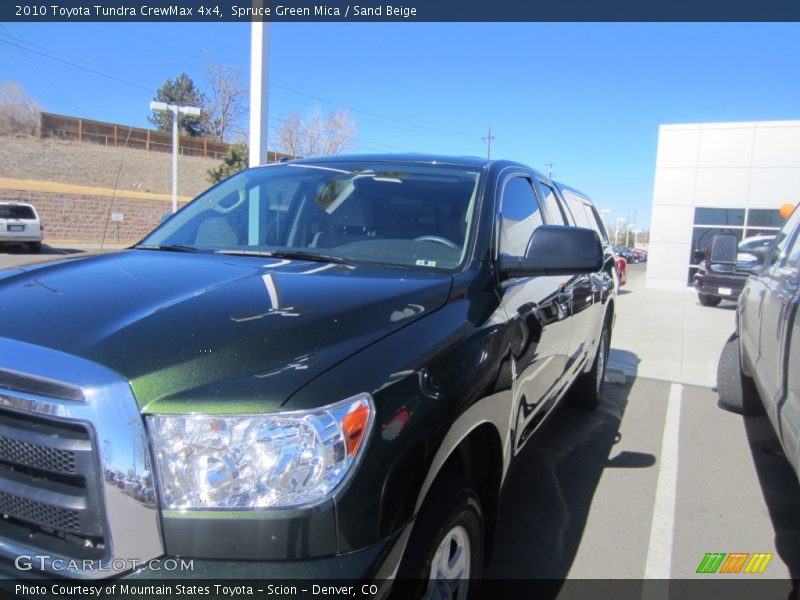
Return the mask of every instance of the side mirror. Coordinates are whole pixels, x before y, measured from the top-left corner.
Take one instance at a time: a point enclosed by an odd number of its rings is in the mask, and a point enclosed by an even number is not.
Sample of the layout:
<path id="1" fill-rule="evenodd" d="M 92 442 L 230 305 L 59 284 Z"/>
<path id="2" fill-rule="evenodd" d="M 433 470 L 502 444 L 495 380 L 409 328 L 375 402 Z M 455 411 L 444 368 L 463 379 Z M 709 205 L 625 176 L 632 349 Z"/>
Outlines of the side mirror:
<path id="1" fill-rule="evenodd" d="M 750 274 L 758 274 L 763 270 L 771 251 L 771 246 L 752 249 L 749 249 L 742 254 L 749 260 L 737 260 L 741 257 L 737 257 L 736 270 L 742 272 Z"/>
<path id="2" fill-rule="evenodd" d="M 544 225 L 536 229 L 531 237 L 525 257 L 516 257 L 501 255 L 498 262 L 498 268 L 501 280 L 520 277 L 543 276 L 561 276 L 591 273 L 601 271 L 603 264 L 603 252 L 600 238 L 593 229 L 548 225 Z"/>
<path id="3" fill-rule="evenodd" d="M 706 257 L 707 263 L 719 263 L 735 264 L 737 259 L 737 251 L 739 240 L 735 234 L 729 233 L 721 233 L 714 236 L 711 243 L 709 251 Z"/>

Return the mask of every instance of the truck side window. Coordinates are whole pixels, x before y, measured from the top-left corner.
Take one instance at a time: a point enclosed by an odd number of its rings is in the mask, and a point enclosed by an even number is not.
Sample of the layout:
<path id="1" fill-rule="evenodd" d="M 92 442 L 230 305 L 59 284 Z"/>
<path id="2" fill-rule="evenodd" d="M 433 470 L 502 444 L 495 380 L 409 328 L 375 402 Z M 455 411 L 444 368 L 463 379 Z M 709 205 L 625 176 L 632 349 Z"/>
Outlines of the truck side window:
<path id="1" fill-rule="evenodd" d="M 787 256 L 786 265 L 791 268 L 798 270 L 800 270 L 800 234 L 797 234 L 791 246 L 787 252 Z"/>
<path id="2" fill-rule="evenodd" d="M 771 248 L 766 268 L 779 267 L 785 258 L 787 253 L 787 246 L 790 242 L 792 233 L 796 228 L 800 219 L 800 209 L 795 209 L 779 233 Z"/>
<path id="3" fill-rule="evenodd" d="M 566 217 L 553 189 L 549 185 L 537 181 L 540 194 L 543 199 L 543 203 L 550 217 L 550 222 L 555 225 L 562 225 L 566 224 Z"/>
<path id="4" fill-rule="evenodd" d="M 507 181 L 502 193 L 501 221 L 499 247 L 500 252 L 506 254 L 514 256 L 524 256 L 530 239 L 534 230 L 543 223 L 540 208 L 536 197 L 529 179 L 517 176 Z"/>
<path id="5" fill-rule="evenodd" d="M 564 193 L 564 198 L 568 208 L 574 219 L 578 227 L 589 228 L 597 230 L 597 225 L 590 220 L 584 209 L 584 204 L 582 200 L 567 192 Z"/>
<path id="6" fill-rule="evenodd" d="M 588 204 L 584 204 L 583 207 L 588 219 L 589 219 L 592 224 L 592 228 L 597 232 L 601 239 L 607 242 L 609 241 L 605 226 L 596 209 L 592 206 Z"/>

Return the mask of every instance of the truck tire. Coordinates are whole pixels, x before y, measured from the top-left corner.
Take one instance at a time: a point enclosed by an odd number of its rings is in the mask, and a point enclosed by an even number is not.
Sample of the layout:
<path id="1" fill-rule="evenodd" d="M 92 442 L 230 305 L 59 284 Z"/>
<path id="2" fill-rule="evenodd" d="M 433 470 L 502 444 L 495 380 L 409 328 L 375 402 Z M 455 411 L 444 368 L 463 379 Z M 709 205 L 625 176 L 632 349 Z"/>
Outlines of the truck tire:
<path id="1" fill-rule="evenodd" d="M 701 305 L 706 306 L 715 306 L 719 305 L 721 301 L 720 297 L 702 294 L 698 293 L 698 298 Z"/>
<path id="2" fill-rule="evenodd" d="M 588 410 L 594 410 L 599 404 L 601 398 L 604 382 L 609 350 L 609 322 L 606 318 L 598 345 L 596 355 L 590 371 L 579 376 L 568 394 L 568 402 L 572 407 Z"/>
<path id="3" fill-rule="evenodd" d="M 740 357 L 739 337 L 734 335 L 728 340 L 723 348 L 718 364 L 717 375 L 717 389 L 719 398 L 718 405 L 725 410 L 745 415 L 756 415 L 764 413 L 764 409 L 753 380 L 742 373 Z"/>
<path id="4" fill-rule="evenodd" d="M 469 579 L 480 578 L 483 563 L 484 523 L 480 500 L 473 486 L 457 472 L 448 471 L 441 474 L 431 488 L 418 514 L 397 575 L 398 580 L 393 587 L 393 598 L 450 598 L 454 600 L 463 600 L 467 598 Z"/>

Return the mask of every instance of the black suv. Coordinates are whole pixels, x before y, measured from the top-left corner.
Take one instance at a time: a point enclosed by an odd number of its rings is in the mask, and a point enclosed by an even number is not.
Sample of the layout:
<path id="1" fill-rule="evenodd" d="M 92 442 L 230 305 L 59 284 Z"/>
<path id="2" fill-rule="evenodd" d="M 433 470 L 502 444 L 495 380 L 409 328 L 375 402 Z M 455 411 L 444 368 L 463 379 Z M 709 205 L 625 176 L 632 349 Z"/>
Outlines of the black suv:
<path id="1" fill-rule="evenodd" d="M 168 556 L 189 559 L 204 577 L 344 577 L 356 579 L 408 578 L 419 581 L 418 596 L 430 583 L 464 591 L 466 577 L 478 577 L 491 546 L 501 490 L 510 463 L 563 397 L 590 409 L 600 400 L 615 310 L 614 259 L 598 214 L 587 197 L 514 162 L 423 156 L 358 156 L 295 161 L 243 171 L 205 192 L 132 248 L 117 253 L 83 256 L 0 272 L 0 487 L 13 500 L 4 504 L 0 539 L 6 574 L 20 575 L 19 569 L 83 578 L 119 575 L 119 565 L 135 565 L 123 575 L 152 578 L 151 561 Z"/>
<path id="2" fill-rule="evenodd" d="M 800 320 L 797 315 L 800 304 L 800 211 L 796 208 L 766 253 L 756 255 L 759 264 L 750 268 L 752 273 L 739 296 L 735 332 L 723 349 L 718 370 L 718 389 L 721 406 L 745 414 L 767 413 L 783 446 L 786 455 L 796 472 L 800 473 Z"/>

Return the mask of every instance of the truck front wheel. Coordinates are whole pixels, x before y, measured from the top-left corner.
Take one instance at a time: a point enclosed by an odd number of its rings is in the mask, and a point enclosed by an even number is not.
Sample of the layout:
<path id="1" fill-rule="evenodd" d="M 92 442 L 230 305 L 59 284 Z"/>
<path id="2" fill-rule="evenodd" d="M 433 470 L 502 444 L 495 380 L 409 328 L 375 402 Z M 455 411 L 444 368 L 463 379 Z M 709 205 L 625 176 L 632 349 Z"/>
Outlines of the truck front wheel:
<path id="1" fill-rule="evenodd" d="M 740 341 L 738 336 L 734 335 L 728 340 L 723 348 L 718 364 L 717 375 L 717 389 L 719 397 L 718 405 L 729 411 L 745 415 L 758 415 L 764 413 L 764 408 L 753 380 L 745 375 L 741 369 L 740 348 Z"/>
<path id="2" fill-rule="evenodd" d="M 484 536 L 483 515 L 479 498 L 472 485 L 457 472 L 444 472 L 434 483 L 416 519 L 397 578 L 404 581 L 397 582 L 395 596 L 401 595 L 410 598 L 450 598 L 454 600 L 463 600 L 467 598 L 469 580 L 479 578 L 482 570 Z"/>
<path id="3" fill-rule="evenodd" d="M 698 299 L 701 305 L 706 306 L 715 306 L 719 305 L 721 301 L 720 297 L 703 294 L 698 293 Z"/>

